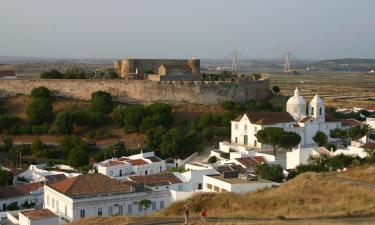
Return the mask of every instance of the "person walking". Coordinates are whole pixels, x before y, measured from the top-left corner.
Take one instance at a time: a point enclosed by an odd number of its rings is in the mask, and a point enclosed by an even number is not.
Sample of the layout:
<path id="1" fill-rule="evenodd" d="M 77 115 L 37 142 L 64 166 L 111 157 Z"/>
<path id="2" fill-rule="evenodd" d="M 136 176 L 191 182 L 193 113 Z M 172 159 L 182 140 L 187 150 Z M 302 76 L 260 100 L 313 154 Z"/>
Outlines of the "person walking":
<path id="1" fill-rule="evenodd" d="M 207 213 L 207 209 L 205 207 L 200 213 L 201 218 L 201 222 L 206 222 Z"/>
<path id="2" fill-rule="evenodd" d="M 188 224 L 189 212 L 189 208 L 187 205 L 184 210 L 184 215 L 185 223 L 183 224 Z"/>

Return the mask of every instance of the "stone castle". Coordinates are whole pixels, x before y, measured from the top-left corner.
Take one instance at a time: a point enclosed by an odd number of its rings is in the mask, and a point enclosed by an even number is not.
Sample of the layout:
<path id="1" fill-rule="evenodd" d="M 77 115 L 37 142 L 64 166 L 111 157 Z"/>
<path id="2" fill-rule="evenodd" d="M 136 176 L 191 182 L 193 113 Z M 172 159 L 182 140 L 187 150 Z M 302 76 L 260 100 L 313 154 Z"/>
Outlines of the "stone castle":
<path id="1" fill-rule="evenodd" d="M 123 78 L 128 79 L 142 79 L 156 81 L 174 81 L 179 80 L 198 81 L 201 79 L 200 70 L 200 59 L 185 59 L 181 60 L 175 59 L 122 59 L 114 62 L 114 68 L 117 73 Z"/>

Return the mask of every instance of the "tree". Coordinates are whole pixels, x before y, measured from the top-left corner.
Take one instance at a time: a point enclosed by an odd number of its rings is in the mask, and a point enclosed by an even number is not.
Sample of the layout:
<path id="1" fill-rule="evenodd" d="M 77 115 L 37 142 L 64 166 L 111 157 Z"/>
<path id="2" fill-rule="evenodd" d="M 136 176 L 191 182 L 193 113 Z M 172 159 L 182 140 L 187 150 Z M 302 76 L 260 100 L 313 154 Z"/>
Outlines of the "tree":
<path id="1" fill-rule="evenodd" d="M 223 101 L 221 105 L 224 109 L 229 110 L 233 110 L 235 108 L 236 104 L 234 101 L 224 101 L 224 103 Z"/>
<path id="2" fill-rule="evenodd" d="M 86 78 L 85 75 L 84 71 L 83 71 L 79 69 L 75 68 L 73 69 L 67 69 L 65 72 L 64 78 L 67 79 L 84 79 Z"/>
<path id="3" fill-rule="evenodd" d="M 74 146 L 74 148 L 70 150 L 67 163 L 71 166 L 75 168 L 78 168 L 89 165 L 88 164 L 88 160 L 89 158 L 86 147 L 81 141 L 80 145 L 76 146 Z"/>
<path id="4" fill-rule="evenodd" d="M 280 93 L 280 89 L 278 85 L 277 87 L 276 85 L 272 87 L 272 91 L 276 94 Z"/>
<path id="5" fill-rule="evenodd" d="M 47 87 L 42 86 L 41 87 L 37 87 L 32 89 L 31 93 L 31 97 L 34 98 L 49 98 L 51 97 L 51 93 L 50 93 L 49 89 L 45 88 Z"/>
<path id="6" fill-rule="evenodd" d="M 148 208 L 152 205 L 152 204 L 151 200 L 145 199 L 143 199 L 139 201 L 138 204 L 142 206 L 144 210 L 144 215 L 148 214 L 147 213 Z"/>
<path id="7" fill-rule="evenodd" d="M 287 150 L 291 149 L 299 144 L 301 140 L 301 137 L 297 134 L 293 132 L 289 132 L 285 131 L 281 128 L 273 127 L 267 127 L 257 132 L 256 137 L 259 142 L 263 144 L 267 144 L 271 145 L 273 149 L 274 155 L 276 158 L 276 151 L 281 148 L 287 149 Z"/>
<path id="8" fill-rule="evenodd" d="M 179 157 L 185 155 L 183 154 L 184 140 L 184 136 L 183 132 L 179 129 L 175 128 L 172 128 L 165 134 L 162 140 L 162 143 L 160 144 L 161 154 L 166 157 Z"/>
<path id="9" fill-rule="evenodd" d="M 56 70 L 50 70 L 52 71 L 43 72 L 40 77 L 40 78 L 45 79 L 60 79 L 64 78 L 64 74 Z"/>
<path id="10" fill-rule="evenodd" d="M 145 141 L 149 149 L 154 150 L 160 149 L 160 146 L 162 142 L 164 134 L 166 133 L 167 129 L 161 126 L 159 126 L 149 129 L 146 133 L 146 141 Z"/>
<path id="11" fill-rule="evenodd" d="M 323 146 L 327 144 L 328 140 L 328 139 L 327 135 L 323 132 L 321 131 L 317 131 L 315 135 L 313 137 L 314 142 L 319 146 Z"/>
<path id="12" fill-rule="evenodd" d="M 126 107 L 128 107 L 124 105 L 120 105 L 116 107 L 113 111 L 111 116 L 115 123 L 119 125 L 119 126 L 123 126 L 124 124 L 124 118 L 126 111 Z"/>
<path id="13" fill-rule="evenodd" d="M 207 127 L 202 130 L 202 135 L 204 138 L 204 139 L 208 141 L 212 139 L 215 133 L 213 129 L 209 127 Z"/>
<path id="14" fill-rule="evenodd" d="M 365 132 L 365 130 L 359 125 L 360 126 L 356 126 L 349 129 L 348 134 L 351 139 L 357 141 L 361 138 L 366 135 Z"/>
<path id="15" fill-rule="evenodd" d="M 262 179 L 269 180 L 280 183 L 281 182 L 284 180 L 283 170 L 280 165 L 270 165 L 266 163 L 263 164 L 260 164 L 256 166 L 255 173 Z"/>
<path id="16" fill-rule="evenodd" d="M 125 108 L 123 116 L 124 120 L 123 121 L 124 129 L 127 131 L 138 131 L 139 129 L 139 127 L 143 119 L 143 117 L 147 115 L 147 113 L 144 106 L 138 105 L 134 105 L 136 106 L 130 106 Z"/>
<path id="17" fill-rule="evenodd" d="M 34 154 L 38 154 L 38 153 L 43 151 L 44 149 L 44 145 L 41 139 L 38 138 L 36 139 L 32 142 L 31 149 L 32 153 Z"/>
<path id="18" fill-rule="evenodd" d="M 254 73 L 250 76 L 252 76 L 253 80 L 257 80 L 261 79 L 261 74 L 259 73 Z"/>
<path id="19" fill-rule="evenodd" d="M 69 111 L 61 111 L 57 116 L 55 122 L 56 127 L 56 131 L 60 134 L 71 134 L 73 130 L 74 125 L 74 121 L 73 116 Z"/>
<path id="20" fill-rule="evenodd" d="M 212 156 L 208 159 L 208 163 L 213 164 L 215 164 L 218 160 L 216 156 Z"/>
<path id="21" fill-rule="evenodd" d="M 61 137 L 60 137 L 58 141 L 58 148 L 63 152 L 63 156 L 67 157 L 72 149 L 73 149 L 77 146 L 83 145 L 84 144 L 77 135 L 65 135 Z"/>
<path id="22" fill-rule="evenodd" d="M 329 135 L 331 138 L 340 139 L 341 142 L 345 142 L 344 141 L 347 137 L 347 132 L 344 130 L 337 128 L 330 130 L 330 135 Z M 337 146 L 337 141 L 336 143 L 336 148 Z"/>
<path id="23" fill-rule="evenodd" d="M 367 153 L 367 157 L 366 158 L 368 163 L 373 164 L 375 163 L 375 145 L 370 145 L 370 146 L 365 148 L 365 152 Z"/>
<path id="24" fill-rule="evenodd" d="M 0 186 L 2 186 L 11 185 L 13 182 L 13 177 L 12 173 L 6 170 L 0 169 Z"/>
<path id="25" fill-rule="evenodd" d="M 341 154 L 329 158 L 329 166 L 331 170 L 343 169 L 349 167 L 352 163 L 354 159 L 353 157 L 344 155 L 345 154 Z"/>
<path id="26" fill-rule="evenodd" d="M 296 133 L 292 132 L 288 132 L 284 131 L 281 137 L 281 147 L 285 149 L 290 150 L 294 147 L 295 147 L 300 143 L 301 139 L 300 135 Z"/>
<path id="27" fill-rule="evenodd" d="M 91 108 L 96 111 L 105 114 L 111 113 L 113 109 L 112 95 L 107 92 L 103 91 L 97 91 L 91 94 Z"/>

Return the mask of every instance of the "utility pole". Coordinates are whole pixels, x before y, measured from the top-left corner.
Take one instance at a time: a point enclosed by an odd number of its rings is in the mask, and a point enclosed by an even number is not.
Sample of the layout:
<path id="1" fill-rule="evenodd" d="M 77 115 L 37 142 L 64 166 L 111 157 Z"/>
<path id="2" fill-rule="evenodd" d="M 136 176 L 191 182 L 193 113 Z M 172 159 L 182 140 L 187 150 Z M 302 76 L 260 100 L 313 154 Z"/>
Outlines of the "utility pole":
<path id="1" fill-rule="evenodd" d="M 285 73 L 289 73 L 291 72 L 289 58 L 289 52 L 288 50 L 286 57 L 285 56 L 284 71 Z"/>

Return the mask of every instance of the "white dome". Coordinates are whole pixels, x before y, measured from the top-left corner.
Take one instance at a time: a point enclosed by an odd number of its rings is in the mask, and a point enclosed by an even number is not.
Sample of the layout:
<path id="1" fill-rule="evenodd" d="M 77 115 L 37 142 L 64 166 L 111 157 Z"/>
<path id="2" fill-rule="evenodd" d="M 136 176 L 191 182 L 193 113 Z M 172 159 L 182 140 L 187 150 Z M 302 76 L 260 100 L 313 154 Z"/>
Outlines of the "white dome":
<path id="1" fill-rule="evenodd" d="M 323 103 L 322 99 L 316 94 L 312 100 L 310 101 L 310 105 L 317 105 Z"/>
<path id="2" fill-rule="evenodd" d="M 294 96 L 290 97 L 287 102 L 287 105 L 306 105 L 306 103 L 303 97 L 299 95 L 299 91 L 297 87 L 294 92 Z"/>

